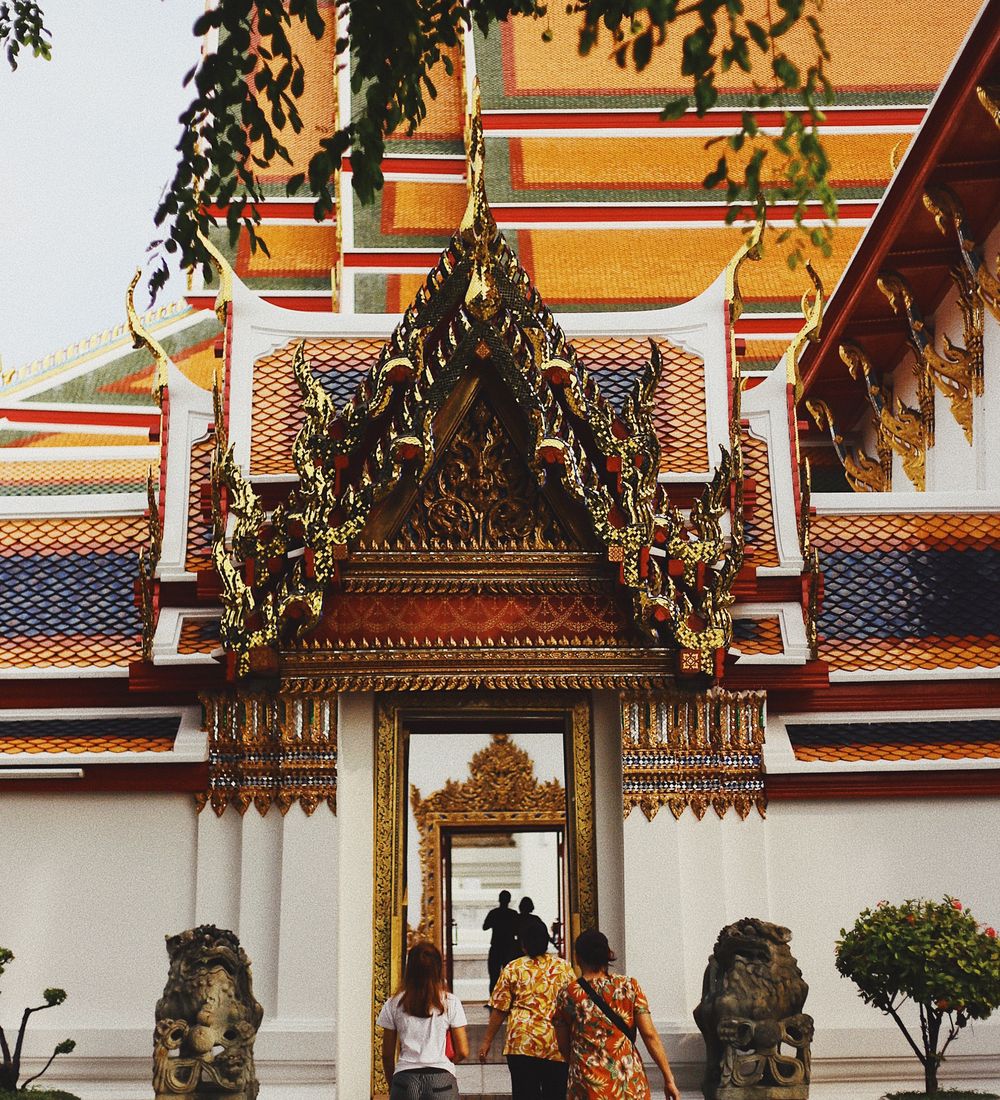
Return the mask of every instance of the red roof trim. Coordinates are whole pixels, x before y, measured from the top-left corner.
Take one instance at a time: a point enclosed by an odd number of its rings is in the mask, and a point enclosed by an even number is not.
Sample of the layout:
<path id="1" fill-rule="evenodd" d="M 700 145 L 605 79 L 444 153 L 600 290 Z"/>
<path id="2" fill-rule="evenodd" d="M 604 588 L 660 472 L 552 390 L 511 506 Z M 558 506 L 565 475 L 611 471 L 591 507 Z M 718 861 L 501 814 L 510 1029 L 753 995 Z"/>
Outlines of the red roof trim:
<path id="1" fill-rule="evenodd" d="M 961 123 L 963 101 L 969 98 L 1000 50 L 1000 5 L 987 3 L 908 149 L 896 175 L 889 186 L 826 308 L 821 342 L 806 347 L 800 365 L 804 388 L 808 389 L 816 379 L 824 359 L 834 349 L 854 307 L 865 290 L 871 286 L 886 257 L 907 225 L 912 207 L 919 202 L 926 184 L 949 141 Z M 984 127 L 989 123 L 984 113 Z"/>

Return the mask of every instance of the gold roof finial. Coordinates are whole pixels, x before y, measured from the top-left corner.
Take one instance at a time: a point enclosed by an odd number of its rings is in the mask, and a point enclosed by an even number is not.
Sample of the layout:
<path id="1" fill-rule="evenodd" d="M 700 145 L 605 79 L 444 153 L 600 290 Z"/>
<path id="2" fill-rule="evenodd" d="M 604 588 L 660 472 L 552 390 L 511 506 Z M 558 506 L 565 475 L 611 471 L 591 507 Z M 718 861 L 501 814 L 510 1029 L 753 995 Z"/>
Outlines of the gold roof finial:
<path id="1" fill-rule="evenodd" d="M 810 260 L 807 259 L 805 267 L 813 286 L 802 294 L 801 307 L 805 323 L 791 341 L 786 353 L 786 380 L 793 388 L 795 403 L 801 399 L 803 391 L 801 376 L 799 370 L 799 361 L 807 341 L 815 343 L 819 340 L 825 301 L 825 292 L 821 281 Z"/>
<path id="2" fill-rule="evenodd" d="M 144 347 L 153 355 L 156 365 L 152 389 L 155 399 L 160 402 L 167 379 L 167 367 L 170 359 L 162 346 L 144 326 L 134 304 L 134 292 L 142 274 L 141 267 L 135 273 L 126 291 L 126 314 L 128 329 L 132 337 L 134 348 L 139 349 Z"/>
<path id="3" fill-rule="evenodd" d="M 468 203 L 459 228 L 459 236 L 472 246 L 472 268 L 465 298 L 466 305 L 480 320 L 495 315 L 500 305 L 500 295 L 492 268 L 490 250 L 497 233 L 497 226 L 488 202 L 485 180 L 485 143 L 481 112 L 480 86 L 477 77 L 473 86 L 471 107 L 467 127 L 467 165 L 469 196 Z"/>

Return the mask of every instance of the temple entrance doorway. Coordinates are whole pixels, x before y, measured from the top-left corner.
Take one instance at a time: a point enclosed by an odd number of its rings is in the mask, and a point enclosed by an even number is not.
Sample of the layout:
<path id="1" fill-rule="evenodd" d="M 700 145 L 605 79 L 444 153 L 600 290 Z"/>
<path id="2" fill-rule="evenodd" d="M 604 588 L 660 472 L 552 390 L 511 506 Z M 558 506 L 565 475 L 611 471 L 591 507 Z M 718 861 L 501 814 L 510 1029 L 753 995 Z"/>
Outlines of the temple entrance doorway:
<path id="1" fill-rule="evenodd" d="M 377 706 L 376 742 L 373 949 L 373 1002 L 379 1004 L 400 985 L 407 946 L 421 939 L 437 943 L 448 964 L 455 990 L 465 1002 L 485 1001 L 488 993 L 487 958 L 491 937 L 481 929 L 486 914 L 497 905 L 500 890 L 510 890 L 512 910 L 527 895 L 564 952 L 580 929 L 596 922 L 597 905 L 591 707 L 589 696 L 557 692 L 506 692 L 503 696 L 429 693 L 380 697 Z M 382 1086 L 380 1066 L 373 1050 L 373 1087 Z"/>
<path id="2" fill-rule="evenodd" d="M 517 911 L 525 908 L 546 923 L 554 949 L 565 957 L 565 916 L 568 906 L 564 827 L 552 828 L 546 826 L 484 829 L 473 826 L 444 827 L 441 831 L 441 879 L 443 890 L 443 945 L 449 985 L 465 1004 L 486 1002 L 489 992 L 488 959 L 492 932 L 483 926 L 489 912 L 498 906 L 500 891 L 507 890 L 511 895 L 510 908 Z"/>

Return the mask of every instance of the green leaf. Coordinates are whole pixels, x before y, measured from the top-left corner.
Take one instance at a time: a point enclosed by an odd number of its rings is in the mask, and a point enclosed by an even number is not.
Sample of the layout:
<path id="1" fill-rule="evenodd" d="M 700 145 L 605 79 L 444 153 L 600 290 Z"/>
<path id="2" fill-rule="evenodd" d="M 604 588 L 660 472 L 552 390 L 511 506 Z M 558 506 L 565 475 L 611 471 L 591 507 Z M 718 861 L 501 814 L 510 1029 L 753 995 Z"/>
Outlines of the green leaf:
<path id="1" fill-rule="evenodd" d="M 765 53 L 769 51 L 770 45 L 770 40 L 766 31 L 757 23 L 751 20 L 747 20 L 745 25 L 748 33 L 760 50 Z"/>
<path id="2" fill-rule="evenodd" d="M 667 103 L 660 112 L 659 118 L 664 121 L 676 119 L 680 117 L 686 112 L 690 105 L 690 99 L 686 96 L 682 96 Z"/>

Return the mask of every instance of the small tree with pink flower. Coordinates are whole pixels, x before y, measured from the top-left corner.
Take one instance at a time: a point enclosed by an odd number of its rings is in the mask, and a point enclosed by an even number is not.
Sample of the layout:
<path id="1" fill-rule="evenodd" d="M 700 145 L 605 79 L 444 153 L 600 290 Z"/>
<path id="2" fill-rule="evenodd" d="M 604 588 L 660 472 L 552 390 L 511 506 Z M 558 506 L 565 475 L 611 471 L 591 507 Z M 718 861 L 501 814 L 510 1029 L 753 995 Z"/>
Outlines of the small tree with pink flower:
<path id="1" fill-rule="evenodd" d="M 842 930 L 836 946 L 837 971 L 855 982 L 864 1001 L 877 1007 L 895 1021 L 923 1067 L 926 1094 L 938 1091 L 938 1071 L 949 1047 L 970 1020 L 985 1019 L 1000 1003 L 1000 942 L 993 927 L 980 928 L 970 911 L 955 898 L 947 897 L 943 901 L 909 900 L 895 906 L 881 900 L 873 909 L 865 909 L 849 931 Z M 908 1001 L 916 1006 L 920 1029 L 904 1020 L 904 1014 L 912 1018 L 912 1009 L 905 1008 Z"/>

